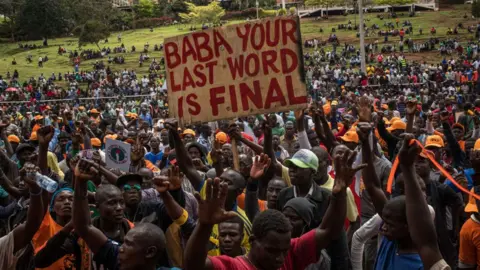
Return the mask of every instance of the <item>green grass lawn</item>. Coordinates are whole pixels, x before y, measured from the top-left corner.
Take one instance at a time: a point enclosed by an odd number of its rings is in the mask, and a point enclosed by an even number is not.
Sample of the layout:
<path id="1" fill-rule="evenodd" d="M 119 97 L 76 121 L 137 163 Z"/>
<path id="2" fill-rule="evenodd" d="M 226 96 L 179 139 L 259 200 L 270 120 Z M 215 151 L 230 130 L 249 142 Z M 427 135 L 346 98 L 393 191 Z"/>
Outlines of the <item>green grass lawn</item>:
<path id="1" fill-rule="evenodd" d="M 5 75 L 9 70 L 11 74 L 16 68 L 19 72 L 21 81 L 25 80 L 32 76 L 37 77 L 42 73 L 46 76 L 59 73 L 74 72 L 67 53 L 61 56 L 56 53 L 59 46 L 65 47 L 67 51 L 78 50 L 77 38 L 71 37 L 70 38 L 49 39 L 49 47 L 32 50 L 19 49 L 17 43 L 0 43 L 0 74 Z M 155 28 L 152 33 L 149 29 L 142 29 L 126 31 L 122 33 L 123 42 L 129 51 L 133 44 L 137 49 L 137 53 L 129 53 L 123 54 L 126 63 L 122 65 L 113 64 L 109 67 L 113 70 L 133 69 L 140 75 L 147 74 L 149 64 L 145 62 L 142 68 L 139 67 L 138 60 L 140 54 L 143 50 L 143 45 L 148 41 L 150 45 L 149 57 L 158 58 L 162 56 L 162 52 L 153 52 L 153 45 L 162 43 L 165 38 L 189 32 L 186 26 L 172 26 Z M 465 13 L 470 14 L 471 5 L 456 5 L 437 11 L 419 12 L 416 17 L 411 18 L 407 16 L 407 12 L 403 12 L 405 16 L 399 18 L 400 22 L 408 19 L 413 23 L 414 33 L 411 37 L 418 40 L 430 38 L 429 29 L 434 25 L 437 29 L 437 37 L 445 38 L 448 27 L 454 27 L 461 21 L 465 26 L 476 25 L 477 21 L 470 18 L 463 19 Z M 316 21 L 310 18 L 301 19 L 302 38 L 306 39 L 317 38 L 324 40 L 330 35 L 332 26 L 337 28 L 338 24 L 345 24 L 350 20 L 354 23 L 355 15 L 347 16 L 330 16 L 329 20 Z M 358 46 L 359 41 L 356 37 L 356 31 L 337 30 L 336 34 L 341 42 L 353 43 Z M 368 28 L 375 23 L 384 29 L 383 24 L 389 21 L 396 22 L 392 19 L 381 20 L 376 17 L 378 13 L 372 13 L 365 16 Z M 418 53 L 410 57 L 418 60 L 438 61 L 440 55 L 433 53 Z M 112 49 L 122 43 L 117 42 L 117 33 L 113 33 L 109 39 L 109 44 L 100 43 L 100 47 L 108 47 Z M 475 38 L 465 30 L 461 30 L 457 37 L 464 41 Z M 42 68 L 37 67 L 38 56 L 48 56 L 49 60 Z M 83 61 L 80 68 L 86 70 L 91 70 L 95 60 Z M 384 39 L 375 35 L 367 38 L 367 42 L 377 39 L 381 45 Z M 33 57 L 33 61 L 30 65 L 25 59 L 30 53 Z M 31 41 L 27 43 L 41 45 L 42 41 Z M 92 44 L 83 48 L 97 49 L 96 45 Z M 390 42 L 398 43 L 399 38 L 390 38 Z M 10 65 L 14 57 L 18 65 Z M 418 28 L 423 28 L 423 35 L 419 35 Z M 325 32 L 319 32 L 320 26 Z M 232 23 L 238 23 L 241 21 L 233 21 Z M 108 63 L 105 57 L 103 62 Z M 112 54 L 116 56 L 121 54 Z"/>

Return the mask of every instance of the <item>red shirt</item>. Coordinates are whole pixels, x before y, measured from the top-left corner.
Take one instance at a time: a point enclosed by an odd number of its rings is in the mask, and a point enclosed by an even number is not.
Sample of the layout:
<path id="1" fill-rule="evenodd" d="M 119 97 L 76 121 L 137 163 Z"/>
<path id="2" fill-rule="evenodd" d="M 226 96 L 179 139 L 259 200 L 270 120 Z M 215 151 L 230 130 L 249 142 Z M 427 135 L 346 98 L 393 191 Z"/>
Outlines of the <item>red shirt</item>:
<path id="1" fill-rule="evenodd" d="M 309 265 L 318 262 L 315 237 L 315 229 L 298 238 L 291 239 L 291 246 L 288 252 L 283 265 L 279 270 L 295 270 L 304 269 Z M 233 258 L 223 255 L 221 256 L 209 257 L 215 270 L 254 270 L 257 269 L 241 256 Z"/>

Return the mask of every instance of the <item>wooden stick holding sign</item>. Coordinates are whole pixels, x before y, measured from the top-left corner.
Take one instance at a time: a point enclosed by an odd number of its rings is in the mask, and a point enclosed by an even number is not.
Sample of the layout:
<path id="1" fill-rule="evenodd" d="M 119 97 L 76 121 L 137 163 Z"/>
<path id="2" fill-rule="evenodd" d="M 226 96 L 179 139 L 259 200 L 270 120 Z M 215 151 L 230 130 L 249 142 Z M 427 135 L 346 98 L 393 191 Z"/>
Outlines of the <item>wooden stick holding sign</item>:
<path id="1" fill-rule="evenodd" d="M 234 170 L 239 171 L 240 171 L 240 165 L 238 149 L 237 145 L 237 141 L 236 139 L 232 137 L 231 140 L 231 145 L 232 149 L 233 159 Z M 230 121 L 229 130 L 230 128 L 234 128 L 238 129 L 238 127 L 234 121 Z"/>

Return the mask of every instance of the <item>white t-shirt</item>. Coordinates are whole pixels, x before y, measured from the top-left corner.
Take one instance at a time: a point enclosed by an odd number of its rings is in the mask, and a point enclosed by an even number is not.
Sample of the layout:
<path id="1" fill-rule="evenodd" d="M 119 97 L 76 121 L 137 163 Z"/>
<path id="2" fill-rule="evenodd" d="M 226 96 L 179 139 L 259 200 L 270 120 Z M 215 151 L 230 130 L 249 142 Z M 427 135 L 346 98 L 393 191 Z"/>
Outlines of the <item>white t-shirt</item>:
<path id="1" fill-rule="evenodd" d="M 18 257 L 14 255 L 14 235 L 13 231 L 8 234 L 0 238 L 0 269 L 5 270 L 15 270 Z"/>

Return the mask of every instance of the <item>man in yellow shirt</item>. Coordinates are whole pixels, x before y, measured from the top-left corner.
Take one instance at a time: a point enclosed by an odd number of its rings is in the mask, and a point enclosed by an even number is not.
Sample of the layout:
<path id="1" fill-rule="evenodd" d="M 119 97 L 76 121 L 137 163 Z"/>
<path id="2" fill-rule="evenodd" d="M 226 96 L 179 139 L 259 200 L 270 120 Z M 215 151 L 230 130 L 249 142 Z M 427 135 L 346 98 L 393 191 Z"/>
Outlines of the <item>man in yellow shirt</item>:
<path id="1" fill-rule="evenodd" d="M 172 139 L 173 143 L 172 147 L 174 147 L 176 152 L 178 165 L 181 171 L 191 183 L 195 190 L 199 192 L 201 198 L 206 198 L 206 176 L 202 177 L 197 171 L 189 154 L 177 130 L 178 128 L 178 122 L 174 119 L 168 119 L 164 122 L 169 131 L 169 137 Z M 221 181 L 228 183 L 228 192 L 225 204 L 225 210 L 230 211 L 235 211 L 244 223 L 244 236 L 242 242 L 242 247 L 248 252 L 250 249 L 249 238 L 251 234 L 252 225 L 246 214 L 241 208 L 237 206 L 237 197 L 242 193 L 246 186 L 246 180 L 240 173 L 231 169 L 226 169 L 220 176 Z M 219 248 L 219 240 L 218 223 L 213 228 L 209 243 L 209 255 L 212 256 L 221 255 L 221 252 Z"/>
<path id="2" fill-rule="evenodd" d="M 251 232 L 252 225 L 245 212 L 241 208 L 237 206 L 236 198 L 241 194 L 246 186 L 246 182 L 243 176 L 238 172 L 231 169 L 227 169 L 220 177 L 221 181 L 228 183 L 228 191 L 227 198 L 225 204 L 225 210 L 230 211 L 235 211 L 242 220 L 244 224 L 244 234 L 242 242 L 242 247 L 248 252 L 250 248 L 249 239 Z M 219 236 L 218 223 L 213 228 L 212 233 L 210 239 L 210 243 L 208 255 L 213 256 L 223 255 L 219 247 Z M 204 179 L 200 192 L 200 196 L 204 199 L 206 198 L 206 188 L 205 181 Z"/>

